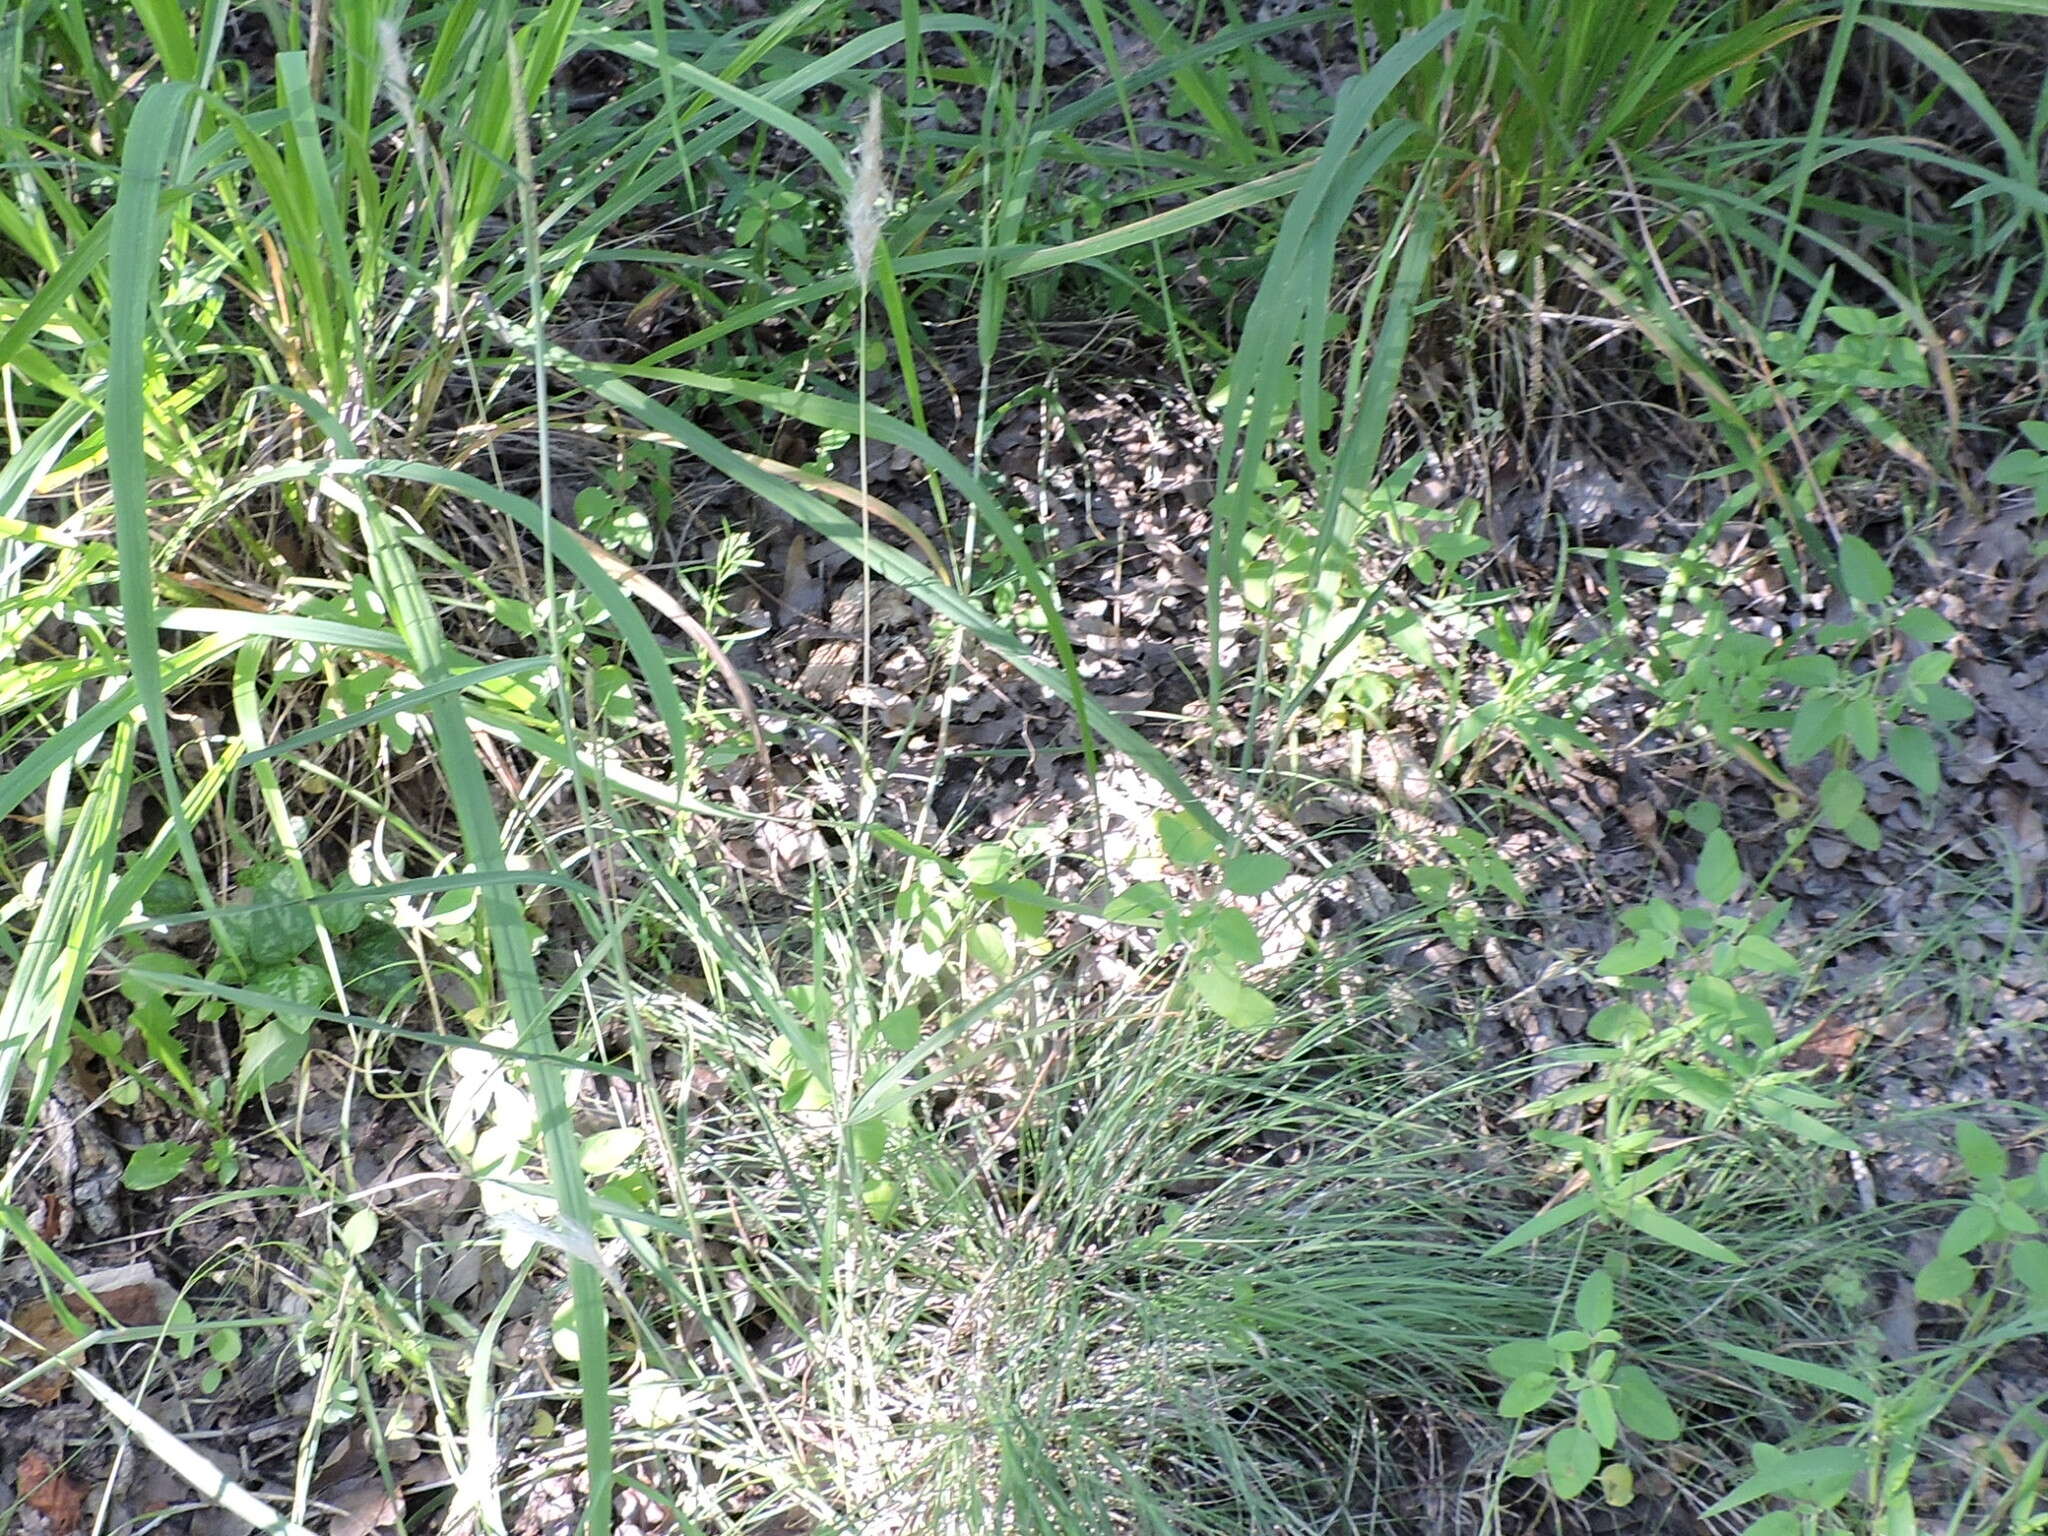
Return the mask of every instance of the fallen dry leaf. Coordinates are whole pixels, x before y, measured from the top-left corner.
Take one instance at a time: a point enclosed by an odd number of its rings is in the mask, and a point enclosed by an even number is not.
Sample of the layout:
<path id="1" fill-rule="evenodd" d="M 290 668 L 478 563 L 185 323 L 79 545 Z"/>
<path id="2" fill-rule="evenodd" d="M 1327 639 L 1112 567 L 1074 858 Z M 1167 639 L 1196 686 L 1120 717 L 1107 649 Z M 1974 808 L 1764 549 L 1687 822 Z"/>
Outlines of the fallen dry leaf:
<path id="1" fill-rule="evenodd" d="M 23 1454 L 16 1473 L 17 1494 L 27 1507 L 45 1516 L 52 1536 L 69 1536 L 83 1526 L 85 1492 L 42 1452 L 31 1449 Z"/>
<path id="2" fill-rule="evenodd" d="M 332 1516 L 328 1529 L 329 1536 L 374 1536 L 375 1532 L 396 1527 L 403 1513 L 399 1497 L 385 1488 L 379 1478 L 373 1475 L 355 1479 L 323 1492 L 319 1497 Z"/>
<path id="3" fill-rule="evenodd" d="M 1793 1065 L 1808 1069 L 1823 1070 L 1839 1077 L 1849 1069 L 1867 1033 L 1864 1027 L 1836 1015 L 1830 1015 L 1822 1020 L 1790 1058 Z"/>
<path id="4" fill-rule="evenodd" d="M 79 1276 L 80 1290 L 65 1297 L 64 1312 L 89 1327 L 104 1313 L 122 1327 L 159 1326 L 167 1318 L 173 1295 L 146 1262 Z M 12 1333 L 0 1332 L 0 1380 L 29 1368 L 73 1343 L 76 1336 L 54 1303 L 46 1299 L 24 1304 L 8 1320 Z M 59 1371 L 15 1389 L 16 1396 L 38 1407 L 52 1404 L 65 1388 L 66 1376 Z"/>

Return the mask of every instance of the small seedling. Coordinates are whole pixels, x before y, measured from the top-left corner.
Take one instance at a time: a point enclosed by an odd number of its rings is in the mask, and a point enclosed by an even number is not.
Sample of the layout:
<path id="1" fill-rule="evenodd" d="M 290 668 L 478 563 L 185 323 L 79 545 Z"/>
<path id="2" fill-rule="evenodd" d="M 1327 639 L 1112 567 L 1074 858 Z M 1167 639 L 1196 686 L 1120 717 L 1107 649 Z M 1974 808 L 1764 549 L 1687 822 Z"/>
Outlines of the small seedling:
<path id="1" fill-rule="evenodd" d="M 1615 1285 L 1613 1272 L 1605 1267 L 1590 1272 L 1573 1299 L 1573 1326 L 1540 1339 L 1517 1340 L 1497 1347 L 1488 1356 L 1490 1367 L 1508 1383 L 1496 1407 L 1501 1416 L 1517 1423 L 1543 1411 L 1562 1395 L 1572 1409 L 1571 1420 L 1534 1429 L 1539 1445 L 1509 1463 L 1511 1475 L 1543 1478 L 1560 1499 L 1575 1499 L 1598 1479 L 1607 1503 L 1621 1507 L 1634 1499 L 1634 1470 L 1616 1455 L 1624 1430 L 1647 1441 L 1671 1441 L 1682 1433 L 1682 1424 L 1663 1391 L 1641 1366 L 1620 1364 L 1621 1332 L 1614 1327 Z"/>

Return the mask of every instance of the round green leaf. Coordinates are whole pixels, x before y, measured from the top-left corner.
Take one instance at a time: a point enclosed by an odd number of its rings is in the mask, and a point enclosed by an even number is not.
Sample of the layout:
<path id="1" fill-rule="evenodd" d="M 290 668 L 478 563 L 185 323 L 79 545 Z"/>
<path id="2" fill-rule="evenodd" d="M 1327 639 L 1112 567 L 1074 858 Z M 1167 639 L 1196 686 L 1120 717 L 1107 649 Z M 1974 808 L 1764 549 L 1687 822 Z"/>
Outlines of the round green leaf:
<path id="1" fill-rule="evenodd" d="M 1600 1447 L 1591 1434 L 1576 1426 L 1565 1426 L 1554 1432 L 1546 1448 L 1545 1467 L 1553 1490 L 1561 1499 L 1576 1498 L 1594 1480 L 1601 1462 Z"/>
<path id="2" fill-rule="evenodd" d="M 1552 1371 L 1544 1370 L 1518 1377 L 1504 1391 L 1498 1405 L 1498 1411 L 1502 1417 L 1513 1419 L 1523 1417 L 1545 1406 L 1555 1394 L 1560 1384 L 1559 1379 Z"/>
<path id="3" fill-rule="evenodd" d="M 1969 1292 L 1975 1278 L 1975 1269 L 1966 1259 L 1957 1254 L 1933 1259 L 1919 1271 L 1914 1280 L 1914 1294 L 1919 1301 L 1930 1303 L 1946 1303 L 1958 1300 Z"/>
<path id="4" fill-rule="evenodd" d="M 1489 1367 L 1504 1380 L 1511 1381 L 1537 1373 L 1549 1371 L 1555 1364 L 1554 1352 L 1542 1340 L 1522 1339 L 1504 1343 L 1489 1351 L 1487 1358 Z"/>
<path id="5" fill-rule="evenodd" d="M 1207 938 L 1223 956 L 1241 966 L 1256 966 L 1263 958 L 1263 945 L 1251 920 L 1245 913 L 1230 907 L 1212 909 L 1202 920 Z"/>
<path id="6" fill-rule="evenodd" d="M 312 913 L 290 865 L 276 863 L 249 868 L 238 879 L 238 900 L 221 909 L 216 920 L 216 933 L 221 946 L 246 965 L 257 967 L 273 966 L 293 959 L 314 948 L 319 934 Z"/>
<path id="7" fill-rule="evenodd" d="M 1840 731 L 1841 705 L 1828 694 L 1812 694 L 1802 701 L 1795 713 L 1788 734 L 1785 757 L 1793 767 L 1807 762 L 1835 740 Z"/>
<path id="8" fill-rule="evenodd" d="M 1187 868 L 1206 863 L 1218 851 L 1215 839 L 1196 817 L 1184 811 L 1160 812 L 1155 821 L 1163 851 L 1168 860 L 1177 867 Z"/>
<path id="9" fill-rule="evenodd" d="M 305 1029 L 290 1026 L 273 1018 L 245 1037 L 242 1047 L 242 1058 L 237 1080 L 235 1101 L 237 1105 L 279 1083 L 291 1073 L 308 1049 L 309 1037 Z"/>
<path id="10" fill-rule="evenodd" d="M 1930 609 L 1914 608 L 1899 613 L 1893 621 L 1896 628 L 1913 640 L 1929 645 L 1938 645 L 1955 638 L 1958 632 L 1953 625 Z"/>
<path id="11" fill-rule="evenodd" d="M 1702 898 L 1710 904 L 1718 906 L 1732 898 L 1741 887 L 1743 876 L 1734 842 L 1727 832 L 1716 827 L 1705 836 L 1695 876 L 1695 884 Z"/>
<path id="12" fill-rule="evenodd" d="M 1819 801 L 1822 814 L 1832 826 L 1841 827 L 1850 816 L 1861 810 L 1865 797 L 1864 787 L 1859 777 L 1851 770 L 1839 768 L 1830 772 L 1823 781 L 1819 793 Z"/>
<path id="13" fill-rule="evenodd" d="M 1604 1269 L 1596 1269 L 1587 1275 L 1577 1294 L 1574 1307 L 1574 1317 L 1580 1330 L 1589 1335 L 1598 1333 L 1610 1324 L 1614 1311 L 1614 1283 L 1612 1275 Z"/>
<path id="14" fill-rule="evenodd" d="M 2008 1168 L 2008 1156 L 2004 1147 L 1986 1131 L 1972 1121 L 1962 1120 L 1957 1123 L 1955 1136 L 1958 1153 L 1972 1177 L 1981 1182 L 2004 1179 Z"/>
<path id="15" fill-rule="evenodd" d="M 351 1256 L 359 1256 L 367 1251 L 375 1242 L 379 1226 L 378 1218 L 374 1210 L 364 1207 L 352 1212 L 342 1225 L 339 1238 L 344 1251 Z"/>
<path id="16" fill-rule="evenodd" d="M 1637 1005 L 1625 1003 L 1613 1003 L 1597 1011 L 1588 1022 L 1587 1032 L 1593 1039 L 1604 1042 L 1621 1041 L 1641 1033 L 1649 1027 L 1650 1021 L 1648 1014 Z"/>
<path id="17" fill-rule="evenodd" d="M 626 1126 L 597 1131 L 585 1139 L 579 1152 L 579 1164 L 585 1174 L 601 1179 L 615 1173 L 639 1152 L 645 1141 L 645 1132 L 638 1126 Z"/>
<path id="18" fill-rule="evenodd" d="M 1253 852 L 1234 855 L 1224 861 L 1222 868 L 1225 888 L 1234 894 L 1247 897 L 1262 895 L 1278 886 L 1290 872 L 1291 866 L 1288 860 L 1276 854 Z"/>
<path id="19" fill-rule="evenodd" d="M 1613 1403 L 1621 1422 L 1634 1433 L 1650 1440 L 1674 1441 L 1682 1434 L 1682 1424 L 1664 1393 L 1641 1366 L 1622 1366 L 1615 1374 L 1613 1385 Z"/>
<path id="20" fill-rule="evenodd" d="M 1965 1256 L 2001 1232 L 1997 1213 L 1983 1205 L 1973 1203 L 1957 1213 L 1943 1233 L 1937 1250 L 1938 1256 L 1944 1258 Z"/>
<path id="21" fill-rule="evenodd" d="M 1752 970 L 1776 974 L 1795 974 L 1799 969 L 1799 964 L 1789 952 L 1772 940 L 1760 934 L 1750 932 L 1738 940 L 1734 948 L 1734 957 L 1743 965 Z"/>
<path id="22" fill-rule="evenodd" d="M 1270 1027 L 1278 1011 L 1272 1000 L 1224 969 L 1212 966 L 1196 972 L 1192 979 L 1195 993 L 1229 1024 L 1246 1032 L 1260 1032 Z"/>
<path id="23" fill-rule="evenodd" d="M 1000 925 L 988 922 L 972 924 L 966 935 L 965 946 L 969 957 L 989 971 L 999 980 L 1007 979 L 1014 967 L 1015 953 L 1008 934 Z"/>
<path id="24" fill-rule="evenodd" d="M 403 935 L 389 923 L 373 922 L 356 935 L 342 958 L 343 979 L 353 997 L 388 1006 L 419 979 L 419 964 Z"/>
<path id="25" fill-rule="evenodd" d="M 1626 1463 L 1611 1463 L 1602 1469 L 1600 1476 L 1604 1501 L 1611 1507 L 1620 1508 L 1632 1503 L 1635 1491 L 1634 1471 Z"/>
<path id="26" fill-rule="evenodd" d="M 1930 690 L 1918 700 L 1920 709 L 1928 718 L 1938 722 L 1952 724 L 1970 719 L 1975 713 L 1974 701 L 1951 684 Z"/>
<path id="27" fill-rule="evenodd" d="M 2026 1289 L 2030 1303 L 2037 1307 L 2048 1306 L 2048 1243 L 2036 1241 L 2024 1241 L 2015 1244 L 2010 1252 L 2009 1261 L 2014 1278 Z"/>
<path id="28" fill-rule="evenodd" d="M 1866 541 L 1854 535 L 1844 535 L 1840 555 L 1844 590 L 1853 600 L 1867 604 L 1878 604 L 1890 597 L 1894 586 L 1893 575 L 1880 554 Z"/>
<path id="29" fill-rule="evenodd" d="M 1889 765 L 1924 795 L 1931 797 L 1940 790 L 1941 780 L 1938 748 L 1931 733 L 1918 726 L 1901 725 L 1893 728 L 1886 738 L 1886 755 Z"/>
<path id="30" fill-rule="evenodd" d="M 190 1163 L 193 1153 L 190 1147 L 178 1144 L 152 1143 L 137 1148 L 130 1156 L 122 1174 L 121 1182 L 128 1190 L 140 1192 L 159 1188 L 178 1178 Z"/>
<path id="31" fill-rule="evenodd" d="M 1596 973 L 1603 976 L 1618 977 L 1633 974 L 1661 964 L 1671 956 L 1675 947 L 1670 939 L 1660 934 L 1646 934 L 1621 941 L 1612 947 L 1596 966 Z"/>

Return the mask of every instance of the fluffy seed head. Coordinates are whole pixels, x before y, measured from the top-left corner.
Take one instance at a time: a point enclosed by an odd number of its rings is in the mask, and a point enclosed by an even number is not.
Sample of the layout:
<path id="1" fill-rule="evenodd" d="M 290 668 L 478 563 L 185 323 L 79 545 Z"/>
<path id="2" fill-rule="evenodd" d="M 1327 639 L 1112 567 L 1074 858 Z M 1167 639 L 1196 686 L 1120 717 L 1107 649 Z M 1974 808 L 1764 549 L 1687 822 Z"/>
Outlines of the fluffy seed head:
<path id="1" fill-rule="evenodd" d="M 854 157 L 854 175 L 845 206 L 845 220 L 854 270 L 861 292 L 867 292 L 885 215 L 885 192 L 882 161 L 882 96 L 879 88 L 871 93 L 862 136 Z"/>

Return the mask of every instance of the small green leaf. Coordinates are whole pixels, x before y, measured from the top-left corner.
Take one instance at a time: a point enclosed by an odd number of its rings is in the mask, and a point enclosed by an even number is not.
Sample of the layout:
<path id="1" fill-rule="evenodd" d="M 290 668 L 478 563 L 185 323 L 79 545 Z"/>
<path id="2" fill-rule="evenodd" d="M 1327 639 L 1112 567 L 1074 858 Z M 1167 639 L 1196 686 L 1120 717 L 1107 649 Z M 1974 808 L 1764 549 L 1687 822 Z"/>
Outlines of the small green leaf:
<path id="1" fill-rule="evenodd" d="M 1910 782 L 1925 796 L 1931 797 L 1939 791 L 1941 782 L 1938 747 L 1931 733 L 1918 726 L 1901 725 L 1893 727 L 1885 740 L 1886 757 L 1891 767 Z"/>
<path id="2" fill-rule="evenodd" d="M 364 1207 L 356 1210 L 344 1221 L 340 1231 L 340 1241 L 345 1252 L 352 1256 L 359 1256 L 368 1251 L 375 1241 L 380 1223 L 374 1210 Z"/>
<path id="3" fill-rule="evenodd" d="M 157 877 L 141 897 L 140 906 L 143 913 L 150 916 L 171 916 L 199 910 L 199 903 L 192 882 L 182 875 L 167 873 Z"/>
<path id="4" fill-rule="evenodd" d="M 1448 868 L 1436 866 L 1419 866 L 1408 871 L 1407 877 L 1412 890 L 1419 901 L 1430 907 L 1442 906 L 1450 901 L 1457 888 L 1457 873 Z"/>
<path id="5" fill-rule="evenodd" d="M 1958 632 L 1954 626 L 1932 610 L 1925 608 L 1912 608 L 1899 613 L 1893 621 L 1895 627 L 1909 638 L 1931 646 L 1945 643 L 1955 638 Z"/>
<path id="6" fill-rule="evenodd" d="M 1674 904 L 1662 898 L 1654 899 L 1623 911 L 1621 920 L 1634 931 L 1640 934 L 1656 934 L 1676 941 L 1684 925 L 1684 915 Z"/>
<path id="7" fill-rule="evenodd" d="M 1993 484 L 2039 485 L 2048 482 L 2048 455 L 2028 449 L 2015 448 L 2003 454 L 1989 466 L 1985 477 Z"/>
<path id="8" fill-rule="evenodd" d="M 264 1092 L 289 1076 L 308 1049 L 309 1036 L 306 1030 L 273 1018 L 243 1038 L 240 1069 L 237 1077 L 235 1101 L 238 1106 L 254 1095 Z"/>
<path id="9" fill-rule="evenodd" d="M 1250 918 L 1238 909 L 1225 907 L 1208 912 L 1203 924 L 1207 939 L 1219 953 L 1240 966 L 1256 966 L 1263 958 L 1263 945 Z"/>
<path id="10" fill-rule="evenodd" d="M 171 1182 L 181 1175 L 189 1164 L 193 1154 L 190 1147 L 181 1144 L 151 1143 L 137 1148 L 130 1156 L 122 1174 L 121 1183 L 126 1189 L 139 1192 L 157 1189 Z"/>
<path id="11" fill-rule="evenodd" d="M 1632 1432 L 1649 1440 L 1670 1441 L 1679 1438 L 1683 1431 L 1681 1422 L 1664 1393 L 1642 1367 L 1628 1364 L 1617 1371 L 1612 1382 L 1614 1405 L 1620 1419 Z"/>
<path id="12" fill-rule="evenodd" d="M 1918 700 L 1918 707 L 1930 719 L 1938 723 L 1953 724 L 1968 720 L 1975 714 L 1974 701 L 1951 684 L 1927 691 Z"/>
<path id="13" fill-rule="evenodd" d="M 1785 756 L 1789 764 L 1797 766 L 1809 761 L 1834 741 L 1840 733 L 1841 704 L 1828 694 L 1814 694 L 1803 700 L 1795 712 L 1788 734 Z"/>
<path id="14" fill-rule="evenodd" d="M 1603 1268 L 1590 1272 L 1579 1288 L 1574 1305 L 1574 1318 L 1579 1328 L 1589 1335 L 1598 1333 L 1610 1324 L 1614 1311 L 1614 1283 L 1612 1275 Z"/>
<path id="15" fill-rule="evenodd" d="M 1603 1467 L 1600 1476 L 1604 1501 L 1611 1507 L 1620 1508 L 1625 1507 L 1632 1502 L 1635 1492 L 1634 1470 L 1625 1463 L 1615 1462 Z"/>
<path id="16" fill-rule="evenodd" d="M 1246 897 L 1257 897 L 1274 889 L 1287 877 L 1292 867 L 1288 859 L 1272 853 L 1249 852 L 1233 855 L 1225 860 L 1222 867 L 1224 887 L 1234 894 Z"/>
<path id="17" fill-rule="evenodd" d="M 1859 777 L 1851 770 L 1838 768 L 1827 774 L 1822 783 L 1819 793 L 1819 803 L 1823 815 L 1830 825 L 1840 827 L 1863 806 L 1865 795 L 1864 787 Z"/>
<path id="18" fill-rule="evenodd" d="M 1545 1406 L 1554 1396 L 1561 1382 L 1554 1372 L 1546 1369 L 1518 1377 L 1505 1389 L 1499 1401 L 1497 1410 L 1502 1417 L 1512 1419 L 1523 1417 Z"/>
<path id="19" fill-rule="evenodd" d="M 1775 941 L 1757 933 L 1746 933 L 1736 943 L 1733 950 L 1734 958 L 1748 969 L 1774 974 L 1796 974 L 1800 968 L 1797 960 Z"/>
<path id="20" fill-rule="evenodd" d="M 1163 852 L 1170 862 L 1181 869 L 1202 865 L 1213 857 L 1218 846 L 1214 837 L 1195 816 L 1185 811 L 1160 812 L 1155 821 Z"/>
<path id="21" fill-rule="evenodd" d="M 1589 1349 L 1593 1342 L 1589 1332 L 1573 1329 L 1560 1331 L 1549 1336 L 1546 1342 L 1552 1350 L 1562 1354 L 1570 1354 Z"/>
<path id="22" fill-rule="evenodd" d="M 1829 687 L 1839 682 L 1841 674 L 1839 666 L 1830 658 L 1812 653 L 1804 653 L 1787 657 L 1774 665 L 1771 670 L 1776 679 L 1786 684 L 1801 687 Z"/>
<path id="23" fill-rule="evenodd" d="M 1014 967 L 1014 951 L 1008 934 L 999 924 L 980 921 L 970 926 L 965 937 L 965 948 L 969 957 L 989 971 L 999 980 L 1007 980 Z"/>
<path id="24" fill-rule="evenodd" d="M 2001 1234 L 2001 1226 L 1997 1214 L 1986 1206 L 1973 1203 L 1958 1212 L 1945 1229 L 1938 1245 L 1937 1254 L 1940 1258 L 1964 1257 L 1986 1242 Z"/>
<path id="25" fill-rule="evenodd" d="M 1593 1039 L 1604 1042 L 1617 1042 L 1639 1035 L 1649 1027 L 1650 1021 L 1648 1014 L 1637 1005 L 1626 1003 L 1614 1003 L 1601 1008 L 1588 1021 L 1587 1032 Z"/>
<path id="26" fill-rule="evenodd" d="M 1965 1167 L 1974 1179 L 1983 1182 L 2004 1179 L 2009 1165 L 2007 1152 L 2001 1144 L 1973 1121 L 1962 1120 L 1957 1123 L 1955 1136 L 1958 1153 Z"/>
<path id="27" fill-rule="evenodd" d="M 1510 1381 L 1536 1373 L 1549 1371 L 1555 1365 L 1554 1354 L 1542 1340 L 1523 1339 L 1506 1342 L 1492 1349 L 1487 1356 L 1489 1367 L 1504 1380 Z"/>
<path id="28" fill-rule="evenodd" d="M 596 1178 L 604 1178 L 616 1173 L 641 1150 L 646 1138 L 644 1130 L 636 1126 L 624 1126 L 595 1132 L 584 1140 L 579 1155 L 579 1165 L 584 1173 Z"/>
<path id="29" fill-rule="evenodd" d="M 1578 1403 L 1584 1425 L 1603 1450 L 1612 1450 L 1618 1440 L 1619 1426 L 1612 1388 L 1606 1385 L 1594 1384 L 1583 1388 L 1578 1395 Z"/>
<path id="30" fill-rule="evenodd" d="M 1840 825 L 1840 830 L 1857 846 L 1867 851 L 1875 851 L 1881 847 L 1883 842 L 1882 832 L 1877 822 L 1866 812 L 1860 810 L 1848 816 Z"/>
<path id="31" fill-rule="evenodd" d="M 1915 1277 L 1913 1287 L 1916 1298 L 1923 1302 L 1934 1304 L 1955 1302 L 1969 1292 L 1975 1280 L 1975 1270 L 1967 1260 L 1960 1256 L 1938 1257 L 1922 1267 Z"/>
<path id="32" fill-rule="evenodd" d="M 1660 934 L 1644 934 L 1620 942 L 1611 948 L 1596 966 L 1596 974 L 1611 977 L 1630 975 L 1653 967 L 1669 959 L 1676 949 L 1670 937 Z"/>
<path id="33" fill-rule="evenodd" d="M 402 933 L 388 923 L 374 922 L 355 936 L 342 959 L 343 979 L 351 995 L 388 1006 L 419 981 L 419 963 Z"/>
<path id="34" fill-rule="evenodd" d="M 1553 1491 L 1561 1498 L 1574 1499 L 1594 1480 L 1601 1462 L 1600 1447 L 1592 1435 L 1576 1426 L 1565 1426 L 1554 1432 L 1546 1448 L 1545 1466 Z"/>
<path id="35" fill-rule="evenodd" d="M 1141 926 L 1158 926 L 1162 915 L 1176 910 L 1173 900 L 1163 883 L 1154 881 L 1136 882 L 1110 898 L 1103 910 L 1104 919 L 1111 922 Z"/>
<path id="36" fill-rule="evenodd" d="M 1745 1527 L 1742 1536 L 1801 1536 L 1803 1528 L 1798 1514 L 1788 1510 L 1777 1510 L 1760 1517 Z"/>
<path id="37" fill-rule="evenodd" d="M 1278 1010 L 1272 1000 L 1220 967 L 1211 966 L 1196 972 L 1191 980 L 1197 995 L 1230 1025 L 1247 1032 L 1261 1032 L 1271 1027 Z"/>
<path id="38" fill-rule="evenodd" d="M 316 945 L 319 931 L 292 867 L 282 862 L 252 867 L 237 878 L 238 900 L 220 909 L 215 932 L 222 948 L 248 967 L 273 966 L 304 954 Z"/>
<path id="39" fill-rule="evenodd" d="M 1953 653 L 1942 651 L 1931 651 L 1914 657 L 1907 663 L 1906 676 L 1908 683 L 1918 688 L 1929 689 L 1944 681 L 1953 670 L 1957 659 Z"/>
<path id="40" fill-rule="evenodd" d="M 876 1021 L 875 1029 L 886 1045 L 899 1052 L 908 1051 L 916 1047 L 922 1036 L 922 1017 L 916 1005 L 907 1005 L 890 1012 Z"/>
<path id="41" fill-rule="evenodd" d="M 1728 833 L 1717 828 L 1705 836 L 1695 876 L 1695 884 L 1702 898 L 1711 905 L 1720 905 L 1731 899 L 1741 888 L 1743 876 L 1735 845 Z"/>
<path id="42" fill-rule="evenodd" d="M 1737 1264 L 1744 1262 L 1735 1251 L 1639 1199 L 1626 1207 L 1622 1214 L 1625 1221 L 1646 1235 L 1676 1248 L 1724 1263 Z"/>
<path id="43" fill-rule="evenodd" d="M 273 1013 L 293 1028 L 303 1032 L 311 1026 L 310 1013 L 332 1002 L 332 990 L 325 968 L 309 963 L 282 963 L 259 970 L 248 979 L 247 990 L 261 995 Z"/>
<path id="44" fill-rule="evenodd" d="M 1855 535 L 1844 535 L 1840 555 L 1844 589 L 1852 600 L 1872 605 L 1884 602 L 1892 593 L 1894 586 L 1893 576 L 1885 562 L 1872 545 Z"/>
<path id="45" fill-rule="evenodd" d="M 2036 1307 L 2048 1306 L 2048 1243 L 2036 1241 L 2024 1241 L 2015 1244 L 2010 1251 L 2009 1262 L 2013 1275 L 2027 1291 L 2030 1304 Z"/>

